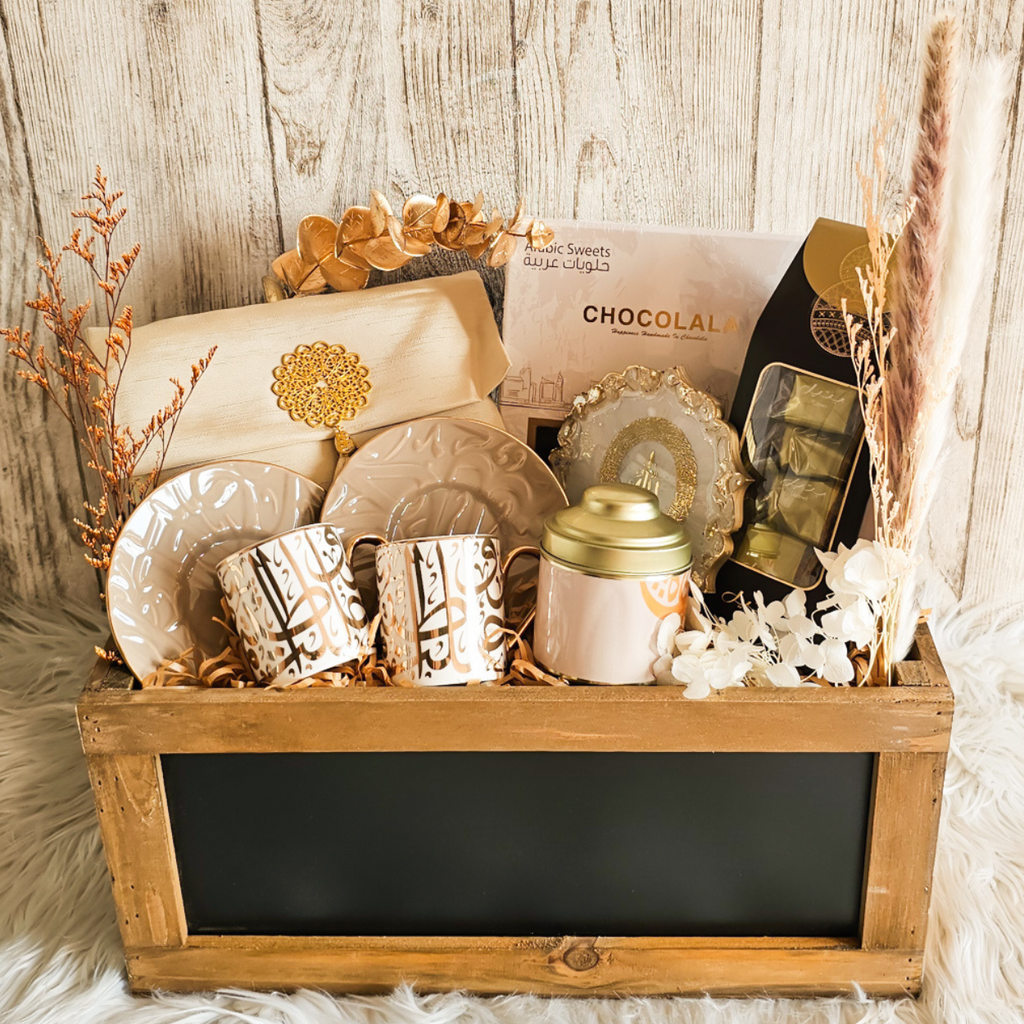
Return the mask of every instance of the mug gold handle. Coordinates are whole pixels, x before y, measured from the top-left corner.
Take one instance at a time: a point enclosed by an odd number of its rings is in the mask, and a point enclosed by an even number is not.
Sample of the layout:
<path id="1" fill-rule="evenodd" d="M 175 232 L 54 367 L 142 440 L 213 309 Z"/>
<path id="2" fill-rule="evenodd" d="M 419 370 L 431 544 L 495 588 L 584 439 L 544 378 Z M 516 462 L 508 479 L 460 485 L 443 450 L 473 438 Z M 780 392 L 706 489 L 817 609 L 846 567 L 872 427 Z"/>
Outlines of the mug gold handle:
<path id="1" fill-rule="evenodd" d="M 501 570 L 504 577 L 507 577 L 510 568 L 515 561 L 520 557 L 526 555 L 531 555 L 540 558 L 540 550 L 538 546 L 525 545 L 516 548 L 506 555 L 501 566 Z"/>
<path id="2" fill-rule="evenodd" d="M 352 561 L 352 556 L 356 547 L 362 543 L 376 543 L 374 544 L 386 543 L 386 538 L 379 534 L 372 532 L 364 532 L 351 538 L 345 548 L 345 556 L 348 563 L 351 567 Z"/>
<path id="3" fill-rule="evenodd" d="M 507 588 L 508 574 L 510 569 L 516 560 L 523 556 L 531 555 L 539 559 L 541 554 L 539 547 L 530 545 L 525 545 L 516 548 L 507 554 L 501 564 L 501 570 L 504 584 Z M 519 626 L 520 633 L 528 627 L 536 615 L 536 604 Z"/>

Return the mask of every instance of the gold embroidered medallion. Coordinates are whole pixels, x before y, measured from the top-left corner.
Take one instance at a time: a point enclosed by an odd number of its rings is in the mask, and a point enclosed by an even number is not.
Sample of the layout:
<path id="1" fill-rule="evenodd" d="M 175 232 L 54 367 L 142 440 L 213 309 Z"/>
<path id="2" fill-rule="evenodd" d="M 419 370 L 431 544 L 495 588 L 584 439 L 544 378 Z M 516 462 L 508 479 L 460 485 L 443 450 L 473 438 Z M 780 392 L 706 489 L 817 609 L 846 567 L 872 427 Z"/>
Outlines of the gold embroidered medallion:
<path id="1" fill-rule="evenodd" d="M 371 387 L 368 370 L 357 354 L 348 352 L 343 345 L 318 341 L 311 345 L 299 345 L 293 353 L 285 354 L 273 372 L 275 380 L 271 389 L 278 398 L 278 406 L 288 412 L 293 420 L 304 421 L 311 427 L 327 426 L 336 428 L 344 421 L 352 420 L 360 410 L 368 404 Z"/>

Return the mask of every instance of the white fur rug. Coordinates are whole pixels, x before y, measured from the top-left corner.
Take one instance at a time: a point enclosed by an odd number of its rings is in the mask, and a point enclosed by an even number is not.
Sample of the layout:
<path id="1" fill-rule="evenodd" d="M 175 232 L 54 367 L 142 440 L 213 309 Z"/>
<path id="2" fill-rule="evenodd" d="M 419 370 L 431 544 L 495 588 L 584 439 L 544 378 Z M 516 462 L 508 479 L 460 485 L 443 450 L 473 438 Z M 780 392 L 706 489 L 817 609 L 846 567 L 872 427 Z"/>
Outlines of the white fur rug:
<path id="1" fill-rule="evenodd" d="M 288 996 L 226 992 L 211 996 L 130 997 L 126 991 L 113 907 L 73 712 L 93 644 L 101 639 L 101 615 L 96 610 L 0 612 L 0 1023 L 7 1024 L 204 1024 L 250 1022 L 295 1024 L 638 1024 L 874 1022 L 1024 1022 L 1024 623 L 1004 623 L 981 633 L 982 615 L 964 616 L 937 624 L 937 638 L 958 698 L 938 853 L 924 997 L 919 1001 L 550 1000 L 528 997 L 476 999 L 460 995 L 418 996 L 405 988 L 388 997 L 336 999 L 310 991 Z"/>

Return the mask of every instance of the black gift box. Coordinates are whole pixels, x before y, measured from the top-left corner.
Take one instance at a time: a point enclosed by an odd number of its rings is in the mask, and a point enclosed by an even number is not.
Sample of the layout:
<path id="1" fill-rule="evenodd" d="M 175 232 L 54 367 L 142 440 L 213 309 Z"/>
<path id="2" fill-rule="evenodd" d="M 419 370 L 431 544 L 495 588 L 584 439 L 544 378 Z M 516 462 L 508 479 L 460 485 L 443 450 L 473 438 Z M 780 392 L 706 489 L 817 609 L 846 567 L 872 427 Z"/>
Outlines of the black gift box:
<path id="1" fill-rule="evenodd" d="M 845 471 L 835 483 L 838 498 L 822 516 L 826 525 L 819 548 L 834 551 L 839 544 L 853 545 L 857 540 L 871 496 L 867 453 L 858 403 L 847 401 L 846 387 L 858 387 L 842 310 L 843 298 L 854 316 L 865 312 L 856 270 L 871 261 L 864 228 L 825 219 L 818 220 L 769 300 L 754 330 L 729 417 L 739 433 L 746 472 L 753 478 L 745 506 L 743 527 L 734 537 L 737 552 L 719 571 L 714 594 L 706 595 L 712 611 L 728 616 L 737 606 L 733 598 L 741 592 L 750 603 L 758 589 L 768 601 L 782 597 L 796 586 L 807 591 L 809 608 L 825 595 L 824 572 L 805 536 L 799 543 L 807 545 L 804 559 L 794 558 L 794 541 L 789 535 L 770 535 L 780 524 L 767 522 L 771 488 L 786 478 L 772 445 L 790 424 L 808 430 L 807 409 L 825 407 L 820 394 L 832 390 L 837 399 L 834 406 L 853 409 L 845 428 L 832 413 L 818 427 L 823 444 L 848 448 Z M 789 578 L 778 578 L 765 571 L 777 563 L 751 558 L 751 548 L 770 551 L 773 538 L 786 553 Z M 797 416 L 801 390 L 813 398 Z"/>

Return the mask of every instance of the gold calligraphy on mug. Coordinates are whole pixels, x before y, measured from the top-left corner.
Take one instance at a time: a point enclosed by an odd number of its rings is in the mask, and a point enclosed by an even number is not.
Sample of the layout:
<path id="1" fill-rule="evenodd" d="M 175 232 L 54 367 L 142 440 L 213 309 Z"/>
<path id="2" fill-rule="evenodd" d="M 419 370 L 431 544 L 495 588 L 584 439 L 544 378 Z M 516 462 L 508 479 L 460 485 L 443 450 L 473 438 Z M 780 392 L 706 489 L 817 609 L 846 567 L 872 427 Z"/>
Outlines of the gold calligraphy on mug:
<path id="1" fill-rule="evenodd" d="M 517 549 L 502 563 L 496 537 L 481 534 L 387 541 L 376 535 L 361 535 L 350 542 L 348 552 L 364 541 L 377 543 L 376 570 L 382 633 L 386 659 L 396 682 L 411 685 L 435 686 L 497 681 L 505 674 L 504 591 L 506 571 L 514 558 L 537 549 Z"/>
<path id="2" fill-rule="evenodd" d="M 357 658 L 368 644 L 367 617 L 357 592 L 339 532 L 328 524 L 313 524 L 249 547 L 226 558 L 216 569 L 250 668 L 257 681 L 273 685 L 287 685 Z"/>

